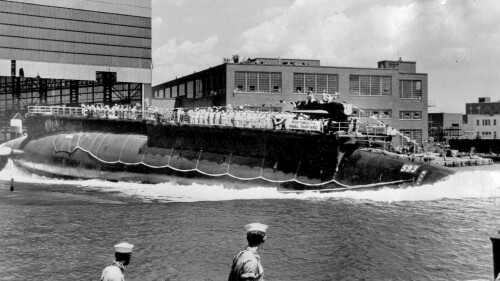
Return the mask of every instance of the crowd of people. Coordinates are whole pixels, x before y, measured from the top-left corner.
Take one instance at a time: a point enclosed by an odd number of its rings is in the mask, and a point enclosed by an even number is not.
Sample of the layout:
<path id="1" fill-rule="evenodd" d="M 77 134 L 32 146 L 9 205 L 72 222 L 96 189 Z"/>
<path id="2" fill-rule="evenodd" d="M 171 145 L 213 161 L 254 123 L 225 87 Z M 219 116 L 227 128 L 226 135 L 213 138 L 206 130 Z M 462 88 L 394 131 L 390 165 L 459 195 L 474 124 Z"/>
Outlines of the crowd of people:
<path id="1" fill-rule="evenodd" d="M 291 120 L 299 117 L 298 115 L 290 112 L 277 112 L 244 110 L 243 108 L 234 109 L 229 106 L 225 108 L 214 108 L 190 109 L 184 113 L 184 122 L 192 124 L 213 125 L 228 126 L 246 128 L 277 129 L 280 124 L 284 123 L 283 120 Z M 287 130 L 285 123 L 282 128 Z"/>
<path id="2" fill-rule="evenodd" d="M 230 105 L 223 107 L 190 108 L 186 109 L 182 108 L 167 108 L 149 107 L 143 113 L 139 104 L 133 105 L 115 105 L 111 107 L 107 105 L 89 105 L 81 104 L 81 113 L 83 117 L 102 119 L 121 119 L 134 120 L 138 119 L 153 120 L 160 122 L 174 122 L 190 124 L 227 126 L 245 128 L 278 129 L 288 130 L 290 122 L 295 119 L 302 120 L 307 120 L 311 118 L 308 115 L 289 112 L 258 111 L 245 109 L 243 106 L 233 107 Z"/>
<path id="3" fill-rule="evenodd" d="M 88 105 L 82 104 L 81 106 L 82 112 L 82 116 L 87 117 L 110 119 L 127 119 L 134 120 L 140 118 L 142 113 L 140 104 L 130 105 L 120 105 L 116 104 L 111 107 L 107 105 L 103 105 L 97 104 Z"/>

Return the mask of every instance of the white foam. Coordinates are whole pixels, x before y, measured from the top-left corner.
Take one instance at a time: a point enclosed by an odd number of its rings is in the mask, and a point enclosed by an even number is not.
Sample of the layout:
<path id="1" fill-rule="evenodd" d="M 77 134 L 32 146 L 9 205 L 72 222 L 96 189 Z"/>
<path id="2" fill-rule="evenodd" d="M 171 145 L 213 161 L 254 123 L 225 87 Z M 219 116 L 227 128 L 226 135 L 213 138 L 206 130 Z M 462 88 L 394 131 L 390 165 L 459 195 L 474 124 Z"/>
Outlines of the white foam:
<path id="1" fill-rule="evenodd" d="M 292 199 L 323 200 L 339 198 L 346 198 L 358 200 L 368 200 L 386 202 L 415 201 L 427 201 L 447 199 L 481 198 L 500 197 L 500 171 L 486 171 L 482 170 L 470 171 L 461 171 L 445 180 L 434 184 L 402 189 L 384 188 L 379 190 L 357 191 L 348 191 L 328 193 L 309 192 L 297 193 L 281 193 L 276 188 L 262 187 L 254 187 L 243 189 L 232 189 L 226 188 L 222 185 L 208 185 L 202 184 L 180 185 L 174 182 L 158 184 L 145 184 L 125 182 L 111 182 L 100 180 L 68 180 L 56 179 L 24 174 L 9 161 L 4 170 L 0 171 L 0 180 L 8 181 L 12 178 L 18 182 L 51 185 L 73 185 L 104 192 L 117 192 L 125 196 L 133 196 L 141 198 L 145 201 L 185 202 L 239 200 L 266 199 Z"/>

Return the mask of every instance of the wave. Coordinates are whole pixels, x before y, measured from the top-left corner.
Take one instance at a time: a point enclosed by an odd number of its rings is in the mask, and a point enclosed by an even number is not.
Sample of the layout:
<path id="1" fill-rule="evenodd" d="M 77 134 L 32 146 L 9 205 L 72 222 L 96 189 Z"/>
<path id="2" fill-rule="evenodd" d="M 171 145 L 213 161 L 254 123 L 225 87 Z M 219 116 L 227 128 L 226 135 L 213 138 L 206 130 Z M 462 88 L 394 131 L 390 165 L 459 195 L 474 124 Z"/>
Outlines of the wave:
<path id="1" fill-rule="evenodd" d="M 234 189 L 226 188 L 222 185 L 210 185 L 194 183 L 190 185 L 181 185 L 174 182 L 155 184 L 146 184 L 126 182 L 112 182 L 95 179 L 91 180 L 72 180 L 48 178 L 31 174 L 26 174 L 15 167 L 10 159 L 8 164 L 0 173 L 0 181 L 9 181 L 13 179 L 17 182 L 32 184 L 55 185 L 70 185 L 102 192 L 111 192 L 126 196 L 132 196 L 141 199 L 146 202 L 186 202 L 209 201 L 270 199 L 326 200 L 331 199 L 344 199 L 367 200 L 383 202 L 428 201 L 449 199 L 483 198 L 500 197 L 500 171 L 482 170 L 466 171 L 460 171 L 443 181 L 428 185 L 397 189 L 388 187 L 375 190 L 362 191 L 358 190 L 327 193 L 321 193 L 313 191 L 308 191 L 297 193 L 284 193 L 274 188 L 256 186 L 243 189 Z"/>

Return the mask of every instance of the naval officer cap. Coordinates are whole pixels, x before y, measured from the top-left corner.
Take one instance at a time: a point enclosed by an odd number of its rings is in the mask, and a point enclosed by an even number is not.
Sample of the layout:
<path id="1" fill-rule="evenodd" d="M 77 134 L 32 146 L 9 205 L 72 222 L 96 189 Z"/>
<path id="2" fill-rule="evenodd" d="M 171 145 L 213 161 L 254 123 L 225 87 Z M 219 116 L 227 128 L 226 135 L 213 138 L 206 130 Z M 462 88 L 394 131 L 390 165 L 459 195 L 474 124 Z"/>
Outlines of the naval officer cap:
<path id="1" fill-rule="evenodd" d="M 257 231 L 261 232 L 266 233 L 266 231 L 268 227 L 269 226 L 261 223 L 251 223 L 246 225 L 245 224 L 245 228 L 247 232 Z"/>
<path id="2" fill-rule="evenodd" d="M 134 246 L 134 245 L 124 242 L 114 245 L 115 251 L 115 252 L 122 253 L 131 253 Z"/>

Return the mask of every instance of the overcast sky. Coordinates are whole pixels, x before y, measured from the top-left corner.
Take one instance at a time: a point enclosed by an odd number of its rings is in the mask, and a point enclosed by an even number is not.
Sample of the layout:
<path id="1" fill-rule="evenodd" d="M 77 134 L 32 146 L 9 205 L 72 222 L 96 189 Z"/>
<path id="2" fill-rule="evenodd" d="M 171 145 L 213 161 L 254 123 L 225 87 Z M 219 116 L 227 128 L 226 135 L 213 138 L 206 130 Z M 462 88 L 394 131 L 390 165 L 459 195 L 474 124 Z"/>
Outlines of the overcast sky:
<path id="1" fill-rule="evenodd" d="M 491 97 L 492 101 L 500 100 L 500 0 L 378 0 L 171 0 L 153 0 L 153 85 L 221 64 L 223 58 L 238 54 L 242 57 L 269 57 L 318 59 L 325 66 L 376 67 L 377 61 L 402 59 L 417 62 L 417 72 L 429 74 L 429 100 L 436 104 L 429 112 L 465 113 L 465 102 L 477 102 L 477 97 Z"/>

